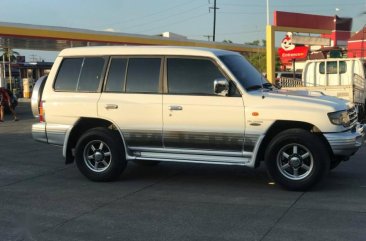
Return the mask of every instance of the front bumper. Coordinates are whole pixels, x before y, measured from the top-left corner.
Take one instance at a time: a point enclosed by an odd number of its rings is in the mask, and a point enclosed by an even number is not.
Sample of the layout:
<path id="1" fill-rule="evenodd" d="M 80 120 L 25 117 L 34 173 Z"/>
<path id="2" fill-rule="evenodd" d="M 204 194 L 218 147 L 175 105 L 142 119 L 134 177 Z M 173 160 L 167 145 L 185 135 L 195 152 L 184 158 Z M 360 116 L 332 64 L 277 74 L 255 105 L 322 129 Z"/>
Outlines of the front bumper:
<path id="1" fill-rule="evenodd" d="M 332 149 L 334 155 L 337 156 L 343 156 L 347 157 L 353 155 L 365 142 L 366 125 L 358 124 L 355 128 L 351 130 L 346 132 L 334 133 L 325 133 L 324 135 L 325 137 L 328 141 Z"/>

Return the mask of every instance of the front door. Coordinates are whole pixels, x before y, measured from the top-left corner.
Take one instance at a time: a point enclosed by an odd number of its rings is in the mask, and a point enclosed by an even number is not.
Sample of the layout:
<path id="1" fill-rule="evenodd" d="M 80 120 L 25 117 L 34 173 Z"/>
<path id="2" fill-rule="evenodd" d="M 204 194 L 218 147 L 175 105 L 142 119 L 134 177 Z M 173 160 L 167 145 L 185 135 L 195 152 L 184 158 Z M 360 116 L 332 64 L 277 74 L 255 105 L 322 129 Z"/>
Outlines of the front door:
<path id="1" fill-rule="evenodd" d="M 173 150 L 178 148 L 182 151 L 199 153 L 199 151 L 218 153 L 229 152 L 240 154 L 243 150 L 244 134 L 244 107 L 242 98 L 235 90 L 230 92 L 229 96 L 219 96 L 214 93 L 214 79 L 224 78 L 223 74 L 212 60 L 208 59 L 186 58 L 173 57 L 167 59 L 166 63 L 167 71 L 167 93 L 163 97 L 163 144 L 165 148 Z M 231 88 L 236 88 L 233 84 Z"/>

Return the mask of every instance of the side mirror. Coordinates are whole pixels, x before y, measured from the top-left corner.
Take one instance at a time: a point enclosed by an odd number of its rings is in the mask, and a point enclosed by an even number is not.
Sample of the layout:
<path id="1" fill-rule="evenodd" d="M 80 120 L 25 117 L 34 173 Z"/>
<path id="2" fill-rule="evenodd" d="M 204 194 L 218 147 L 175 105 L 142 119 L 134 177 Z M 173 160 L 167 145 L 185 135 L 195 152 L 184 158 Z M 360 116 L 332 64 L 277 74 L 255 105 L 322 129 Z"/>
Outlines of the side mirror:
<path id="1" fill-rule="evenodd" d="M 214 80 L 214 93 L 221 96 L 227 96 L 229 92 L 229 81 L 224 78 L 221 78 Z"/>

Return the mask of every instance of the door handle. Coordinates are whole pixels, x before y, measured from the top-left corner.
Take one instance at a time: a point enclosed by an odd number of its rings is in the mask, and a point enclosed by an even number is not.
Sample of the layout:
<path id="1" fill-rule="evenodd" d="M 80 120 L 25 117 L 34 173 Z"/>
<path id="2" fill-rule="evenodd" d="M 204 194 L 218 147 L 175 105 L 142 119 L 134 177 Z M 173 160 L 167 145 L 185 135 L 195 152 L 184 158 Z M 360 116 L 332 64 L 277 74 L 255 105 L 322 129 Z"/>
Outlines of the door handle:
<path id="1" fill-rule="evenodd" d="M 182 106 L 172 105 L 174 106 L 169 106 L 169 110 L 173 111 L 174 110 L 180 111 L 184 109 L 183 108 Z"/>
<path id="2" fill-rule="evenodd" d="M 118 105 L 114 104 L 106 104 L 105 107 L 105 109 L 109 110 L 110 109 L 118 109 Z"/>

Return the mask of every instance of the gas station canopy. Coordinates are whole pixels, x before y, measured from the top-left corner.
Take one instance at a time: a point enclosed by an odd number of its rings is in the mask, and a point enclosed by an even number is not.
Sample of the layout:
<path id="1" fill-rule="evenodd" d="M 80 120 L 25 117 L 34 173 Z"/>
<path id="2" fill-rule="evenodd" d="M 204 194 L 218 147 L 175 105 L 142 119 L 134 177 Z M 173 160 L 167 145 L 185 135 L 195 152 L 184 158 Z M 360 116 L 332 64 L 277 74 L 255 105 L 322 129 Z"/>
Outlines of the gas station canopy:
<path id="1" fill-rule="evenodd" d="M 264 52 L 264 49 L 260 47 L 255 47 L 238 44 L 223 43 L 182 39 L 176 39 L 157 36 L 140 35 L 112 32 L 60 27 L 24 24 L 0 22 L 0 48 L 25 49 L 59 51 L 65 48 L 87 46 L 112 45 L 164 45 L 185 46 L 208 47 L 229 50 L 243 53 L 250 52 Z"/>

